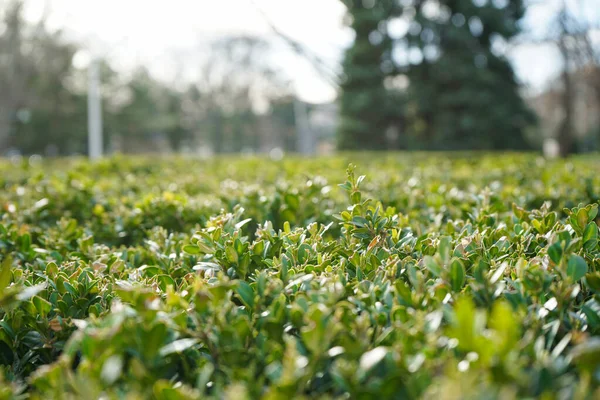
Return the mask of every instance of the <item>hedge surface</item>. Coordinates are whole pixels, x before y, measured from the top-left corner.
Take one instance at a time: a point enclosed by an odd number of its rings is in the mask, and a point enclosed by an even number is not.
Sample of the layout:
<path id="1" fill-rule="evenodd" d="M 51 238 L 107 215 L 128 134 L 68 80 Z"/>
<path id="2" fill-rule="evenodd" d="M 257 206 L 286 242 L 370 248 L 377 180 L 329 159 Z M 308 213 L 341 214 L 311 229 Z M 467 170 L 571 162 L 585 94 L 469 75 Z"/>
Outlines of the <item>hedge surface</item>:
<path id="1" fill-rule="evenodd" d="M 0 161 L 0 399 L 24 398 L 141 399 L 227 398 L 231 399 L 372 398 L 498 399 L 525 398 L 600 399 L 600 248 L 599 243 L 600 157 L 582 157 L 552 162 L 530 154 L 391 154 L 379 153 L 308 159 L 219 158 L 207 160 L 179 158 L 112 158 L 93 164 L 77 159 L 33 162 Z"/>

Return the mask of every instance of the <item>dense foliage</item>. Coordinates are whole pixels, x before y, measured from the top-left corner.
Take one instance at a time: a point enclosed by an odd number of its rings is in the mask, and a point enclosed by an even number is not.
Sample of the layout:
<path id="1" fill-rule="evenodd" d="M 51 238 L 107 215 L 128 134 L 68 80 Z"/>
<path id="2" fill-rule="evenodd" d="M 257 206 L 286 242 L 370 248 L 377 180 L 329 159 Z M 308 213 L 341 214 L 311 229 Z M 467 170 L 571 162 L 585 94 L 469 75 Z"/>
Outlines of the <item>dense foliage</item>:
<path id="1" fill-rule="evenodd" d="M 79 160 L 0 164 L 0 398 L 144 398 L 171 399 L 204 397 L 237 399 L 346 398 L 597 398 L 600 394 L 600 258 L 597 221 L 600 196 L 600 160 L 591 157 L 549 162 L 531 155 L 478 156 L 441 153 L 436 155 L 366 154 L 323 159 L 268 161 L 261 159 L 107 159 L 93 165 Z"/>

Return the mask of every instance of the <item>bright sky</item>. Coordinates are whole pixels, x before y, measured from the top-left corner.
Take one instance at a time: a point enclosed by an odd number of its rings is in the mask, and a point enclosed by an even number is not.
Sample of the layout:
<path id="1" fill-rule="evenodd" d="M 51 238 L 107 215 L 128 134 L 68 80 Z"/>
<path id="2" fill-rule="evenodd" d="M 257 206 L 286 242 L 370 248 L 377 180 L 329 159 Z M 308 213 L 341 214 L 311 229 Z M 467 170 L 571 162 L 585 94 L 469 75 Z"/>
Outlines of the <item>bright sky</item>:
<path id="1" fill-rule="evenodd" d="M 46 5 L 50 11 L 49 24 L 53 27 L 63 27 L 68 35 L 86 44 L 97 53 L 108 56 L 117 68 L 127 69 L 139 64 L 147 66 L 154 75 L 165 80 L 175 82 L 185 79 L 193 79 L 206 53 L 206 44 L 218 36 L 232 34 L 272 35 L 268 24 L 250 0 L 27 0 L 27 17 L 32 20 L 38 19 Z M 339 62 L 342 50 L 352 41 L 352 33 L 341 24 L 345 9 L 339 0 L 255 0 L 256 4 L 263 10 L 280 30 L 299 41 L 326 61 L 334 65 Z M 552 46 L 520 46 L 510 50 L 510 57 L 520 80 L 532 89 L 538 89 L 551 77 L 558 73 L 560 64 Z M 335 96 L 335 92 L 307 63 L 282 47 L 278 47 L 273 60 L 293 79 L 298 94 L 307 101 L 331 101 Z M 551 16 L 560 0 L 542 0 L 543 4 L 531 9 L 524 21 L 525 25 L 539 31 Z M 600 16 L 600 7 L 590 7 L 588 11 Z M 572 0 L 597 5 L 600 0 Z"/>

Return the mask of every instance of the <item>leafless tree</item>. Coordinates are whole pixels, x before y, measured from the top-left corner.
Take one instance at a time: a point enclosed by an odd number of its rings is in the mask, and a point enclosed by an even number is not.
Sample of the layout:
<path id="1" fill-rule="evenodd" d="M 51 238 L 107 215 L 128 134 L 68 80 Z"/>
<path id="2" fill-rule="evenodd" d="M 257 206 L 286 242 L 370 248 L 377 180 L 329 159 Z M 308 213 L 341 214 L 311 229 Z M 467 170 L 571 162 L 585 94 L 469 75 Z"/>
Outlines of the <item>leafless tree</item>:
<path id="1" fill-rule="evenodd" d="M 535 44 L 553 44 L 558 51 L 561 62 L 561 72 L 557 82 L 560 84 L 560 89 L 557 93 L 560 107 L 561 121 L 557 127 L 556 136 L 560 149 L 560 155 L 564 157 L 575 151 L 576 135 L 578 120 L 578 114 L 577 103 L 581 104 L 581 82 L 584 81 L 585 86 L 593 89 L 598 114 L 600 114 L 600 49 L 593 39 L 594 32 L 598 32 L 600 28 L 600 19 L 589 16 L 585 9 L 586 2 L 581 0 L 568 1 L 560 0 L 557 12 L 549 26 L 544 37 L 532 39 Z M 528 7 L 547 6 L 549 2 L 543 1 L 531 1 Z"/>
<path id="2" fill-rule="evenodd" d="M 29 82 L 35 77 L 37 65 L 44 57 L 48 57 L 46 49 L 48 32 L 46 28 L 46 22 L 49 11 L 46 3 L 42 16 L 35 26 L 28 25 L 24 20 L 23 16 L 24 0 L 3 0 L 0 4 L 0 28 L 4 31 L 0 36 L 0 154 L 7 150 L 8 141 L 18 110 L 33 100 L 29 87 Z"/>

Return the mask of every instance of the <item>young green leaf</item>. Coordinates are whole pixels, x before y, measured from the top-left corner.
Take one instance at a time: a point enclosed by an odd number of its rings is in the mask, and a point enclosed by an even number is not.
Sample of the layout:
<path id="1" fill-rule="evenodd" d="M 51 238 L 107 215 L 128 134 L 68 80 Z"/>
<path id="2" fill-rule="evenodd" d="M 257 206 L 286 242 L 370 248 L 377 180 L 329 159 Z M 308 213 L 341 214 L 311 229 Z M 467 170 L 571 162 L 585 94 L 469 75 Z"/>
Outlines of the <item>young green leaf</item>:
<path id="1" fill-rule="evenodd" d="M 196 245 L 188 244 L 189 245 L 184 245 L 182 249 L 185 253 L 193 255 L 196 255 L 201 254 L 200 248 Z"/>

